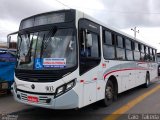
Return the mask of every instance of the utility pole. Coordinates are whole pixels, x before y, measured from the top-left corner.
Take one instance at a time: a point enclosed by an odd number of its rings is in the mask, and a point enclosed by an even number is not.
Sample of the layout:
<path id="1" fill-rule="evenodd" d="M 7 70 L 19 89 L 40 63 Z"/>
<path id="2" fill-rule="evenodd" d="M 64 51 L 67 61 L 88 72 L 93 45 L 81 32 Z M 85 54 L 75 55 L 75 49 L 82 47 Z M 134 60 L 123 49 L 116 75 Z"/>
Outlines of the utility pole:
<path id="1" fill-rule="evenodd" d="M 139 33 L 139 29 L 138 31 L 136 27 L 134 27 L 134 29 L 131 28 L 132 31 L 134 31 L 134 39 L 136 39 L 136 34 Z"/>

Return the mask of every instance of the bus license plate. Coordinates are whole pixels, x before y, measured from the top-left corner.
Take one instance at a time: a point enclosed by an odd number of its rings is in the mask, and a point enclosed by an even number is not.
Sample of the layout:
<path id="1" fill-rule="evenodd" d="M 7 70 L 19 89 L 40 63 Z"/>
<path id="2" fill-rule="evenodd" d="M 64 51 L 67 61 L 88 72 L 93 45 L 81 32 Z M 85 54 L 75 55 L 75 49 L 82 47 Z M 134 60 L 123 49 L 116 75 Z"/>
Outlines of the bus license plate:
<path id="1" fill-rule="evenodd" d="M 39 102 L 38 97 L 32 96 L 28 96 L 27 98 L 29 102 L 39 103 L 37 102 Z"/>
<path id="2" fill-rule="evenodd" d="M 2 89 L 8 89 L 8 83 L 6 82 L 7 83 L 2 83 Z"/>

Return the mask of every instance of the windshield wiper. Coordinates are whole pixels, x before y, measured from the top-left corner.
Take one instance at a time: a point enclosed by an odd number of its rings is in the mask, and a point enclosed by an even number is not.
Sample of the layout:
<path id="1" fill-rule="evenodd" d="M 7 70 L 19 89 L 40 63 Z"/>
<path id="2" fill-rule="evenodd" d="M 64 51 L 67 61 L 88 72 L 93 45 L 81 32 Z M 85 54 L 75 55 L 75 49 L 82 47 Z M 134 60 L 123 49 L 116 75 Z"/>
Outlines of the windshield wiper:
<path id="1" fill-rule="evenodd" d="M 32 48 L 33 40 L 33 36 L 35 35 L 33 35 L 31 40 L 29 44 L 30 45 L 27 53 L 26 55 L 27 57 L 29 53 L 30 54 Z"/>
<path id="2" fill-rule="evenodd" d="M 44 49 L 46 49 L 48 45 L 48 44 L 51 40 L 51 37 L 54 36 L 55 32 L 56 34 L 57 28 L 55 25 L 49 32 L 45 37 L 45 34 L 44 34 L 42 42 L 42 47 L 40 57 L 41 58 L 43 54 Z"/>

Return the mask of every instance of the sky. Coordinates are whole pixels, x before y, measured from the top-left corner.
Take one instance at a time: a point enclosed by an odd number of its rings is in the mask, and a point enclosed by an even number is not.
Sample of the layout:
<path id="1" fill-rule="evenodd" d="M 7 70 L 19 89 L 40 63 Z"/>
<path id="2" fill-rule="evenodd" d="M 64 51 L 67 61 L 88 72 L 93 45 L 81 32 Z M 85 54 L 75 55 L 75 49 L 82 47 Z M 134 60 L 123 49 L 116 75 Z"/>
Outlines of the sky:
<path id="1" fill-rule="evenodd" d="M 139 29 L 139 33 L 137 33 L 137 38 L 151 45 L 157 47 L 159 53 L 160 51 L 160 0 L 0 0 L 0 12 L 1 10 L 0 17 L 0 41 L 6 42 L 6 35 L 12 32 L 18 31 L 19 25 L 21 20 L 24 18 L 40 13 L 57 10 L 62 9 L 66 9 L 70 8 L 77 9 L 86 13 L 98 20 L 103 22 L 109 26 L 114 27 L 114 28 L 122 31 L 130 35 L 134 36 L 134 32 L 130 29 L 136 27 L 138 31 Z"/>

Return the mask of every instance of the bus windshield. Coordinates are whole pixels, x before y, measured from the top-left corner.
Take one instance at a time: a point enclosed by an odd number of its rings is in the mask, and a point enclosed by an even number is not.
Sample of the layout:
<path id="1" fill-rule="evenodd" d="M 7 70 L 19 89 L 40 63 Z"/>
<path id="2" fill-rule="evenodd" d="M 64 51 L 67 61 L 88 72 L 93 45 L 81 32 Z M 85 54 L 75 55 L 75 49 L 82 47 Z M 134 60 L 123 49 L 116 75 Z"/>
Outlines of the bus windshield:
<path id="1" fill-rule="evenodd" d="M 52 69 L 63 69 L 73 67 L 75 66 L 77 61 L 76 58 L 76 38 L 74 33 L 74 29 L 61 29 L 53 28 L 53 29 L 49 31 L 45 31 L 30 33 L 26 32 L 26 33 L 19 35 L 18 50 L 19 61 L 17 67 L 19 69 L 35 69 L 39 70 Z"/>

